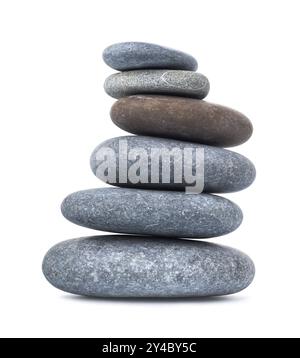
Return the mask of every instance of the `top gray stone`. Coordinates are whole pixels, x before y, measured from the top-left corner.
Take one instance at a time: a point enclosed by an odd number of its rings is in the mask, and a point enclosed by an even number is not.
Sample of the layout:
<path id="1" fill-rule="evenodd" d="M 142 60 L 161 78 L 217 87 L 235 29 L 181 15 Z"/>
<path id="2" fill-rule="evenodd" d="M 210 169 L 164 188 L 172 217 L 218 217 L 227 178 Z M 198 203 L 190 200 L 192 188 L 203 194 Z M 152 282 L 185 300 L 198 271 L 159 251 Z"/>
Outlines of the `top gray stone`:
<path id="1" fill-rule="evenodd" d="M 138 42 L 124 42 L 120 43 L 114 44 L 106 48 L 103 52 L 103 61 L 109 66 L 119 71 L 123 71 L 137 69 L 176 69 L 196 71 L 198 67 L 196 59 L 186 53 L 173 49 L 150 43 Z"/>

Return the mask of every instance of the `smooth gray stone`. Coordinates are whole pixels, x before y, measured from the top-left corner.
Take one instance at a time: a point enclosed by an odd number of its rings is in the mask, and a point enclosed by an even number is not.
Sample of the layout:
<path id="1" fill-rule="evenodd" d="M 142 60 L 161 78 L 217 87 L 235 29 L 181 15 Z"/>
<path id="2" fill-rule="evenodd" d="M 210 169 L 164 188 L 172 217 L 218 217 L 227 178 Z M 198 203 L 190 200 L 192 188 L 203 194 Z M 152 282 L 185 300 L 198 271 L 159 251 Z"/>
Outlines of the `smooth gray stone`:
<path id="1" fill-rule="evenodd" d="M 207 238 L 223 235 L 233 231 L 241 224 L 243 216 L 240 208 L 228 199 L 209 194 L 186 194 L 182 192 L 116 188 L 100 188 L 80 191 L 71 194 L 64 199 L 61 209 L 65 218 L 74 223 L 89 228 L 109 232 L 145 235 L 154 235 L 170 237 Z"/>
<path id="2" fill-rule="evenodd" d="M 188 97 L 192 97 L 202 99 L 207 96 L 209 89 L 209 80 L 202 74 L 190 71 L 172 70 L 135 70 L 114 74 L 108 77 L 105 82 L 104 87 L 107 94 L 115 98 L 119 98 L 132 95 L 141 94 L 164 94 Z"/>
<path id="3" fill-rule="evenodd" d="M 103 52 L 103 59 L 106 64 L 114 69 L 120 71 L 138 69 L 151 69 L 155 68 L 166 69 L 174 69 L 189 70 L 193 71 L 197 70 L 198 65 L 196 59 L 186 53 L 173 49 L 150 43 L 138 42 L 125 42 L 114 44 L 106 48 Z"/>
<path id="4" fill-rule="evenodd" d="M 51 284 L 59 289 L 70 293 L 88 296 L 101 297 L 194 297 L 225 295 L 239 292 L 248 286 L 254 278 L 255 268 L 251 259 L 243 253 L 235 249 L 215 244 L 179 239 L 165 239 L 157 237 L 112 236 L 98 236 L 69 240 L 60 243 L 51 248 L 45 256 L 42 267 L 44 275 Z"/>
<path id="5" fill-rule="evenodd" d="M 151 180 L 151 152 L 156 149 L 157 150 L 165 149 L 170 151 L 174 148 L 178 148 L 183 152 L 187 148 L 192 148 L 194 152 L 196 148 L 204 148 L 204 192 L 215 193 L 226 193 L 238 191 L 246 188 L 254 181 L 256 173 L 255 168 L 251 161 L 242 155 L 238 153 L 225 149 L 221 148 L 176 140 L 161 138 L 141 136 L 123 136 L 110 139 L 98 145 L 91 155 L 90 163 L 93 173 L 101 179 L 98 169 L 103 163 L 100 153 L 105 148 L 111 148 L 117 157 L 116 164 L 112 161 L 107 161 L 107 165 L 112 172 L 116 167 L 116 178 L 107 177 L 107 182 L 112 185 L 149 189 L 178 190 L 184 190 L 190 185 L 185 178 L 183 169 L 182 174 L 181 182 L 176 183 L 174 179 L 174 168 L 177 168 L 177 159 L 171 156 L 169 164 L 170 170 L 170 182 L 163 182 L 162 169 L 162 165 L 160 165 L 159 172 L 159 181 L 156 183 Z M 130 160 L 127 154 L 132 150 L 140 148 L 145 149 L 147 153 L 148 173 L 147 183 L 141 179 L 136 183 L 132 183 L 129 173 L 123 182 L 119 177 L 120 169 L 119 154 L 127 156 L 127 165 L 128 169 L 137 161 L 134 159 Z M 128 150 L 124 154 L 124 150 L 119 148 L 120 141 L 126 141 Z M 192 168 L 196 175 L 196 161 L 193 159 Z M 197 178 L 203 180 L 203 173 L 198 171 Z"/>

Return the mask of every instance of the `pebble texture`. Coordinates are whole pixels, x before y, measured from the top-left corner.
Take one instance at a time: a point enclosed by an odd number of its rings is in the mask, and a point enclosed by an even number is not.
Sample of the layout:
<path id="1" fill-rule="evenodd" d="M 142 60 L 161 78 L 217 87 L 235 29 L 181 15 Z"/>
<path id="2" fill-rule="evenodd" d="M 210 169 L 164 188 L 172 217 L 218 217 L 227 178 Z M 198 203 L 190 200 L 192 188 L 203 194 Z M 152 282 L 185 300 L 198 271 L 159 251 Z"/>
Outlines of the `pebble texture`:
<path id="1" fill-rule="evenodd" d="M 156 68 L 165 69 L 178 69 L 196 71 L 198 66 L 196 59 L 186 53 L 173 49 L 150 43 L 138 42 L 125 42 L 114 44 L 106 48 L 103 53 L 103 59 L 106 64 L 114 69 L 121 71 L 140 69 L 152 69 Z"/>
<path id="2" fill-rule="evenodd" d="M 119 127 L 124 130 L 134 134 L 162 137 L 191 141 L 214 146 L 229 147 L 238 145 L 247 141 L 252 134 L 253 128 L 249 119 L 241 113 L 227 107 L 195 99 L 171 96 L 147 95 L 134 95 L 136 96 L 125 97 L 116 101 L 111 110 L 111 117 L 113 122 Z"/>
<path id="3" fill-rule="evenodd" d="M 202 74 L 190 71 L 172 70 L 135 70 L 114 74 L 108 77 L 105 82 L 104 87 L 107 94 L 115 98 L 119 98 L 131 95 L 140 94 L 165 94 L 188 97 L 194 97 L 202 100 L 209 93 L 209 80 Z"/>
<path id="4" fill-rule="evenodd" d="M 238 292 L 247 287 L 253 279 L 255 272 L 254 264 L 248 256 L 238 250 L 215 244 L 185 240 L 129 236 L 97 236 L 70 240 L 59 243 L 50 249 L 43 260 L 43 272 L 48 281 L 57 288 L 70 293 L 89 296 L 104 297 L 192 297 L 226 295 Z"/>
<path id="5" fill-rule="evenodd" d="M 242 210 L 235 204 L 227 199 L 209 194 L 187 194 L 179 192 L 133 189 L 115 188 L 99 188 L 76 192 L 71 194 L 63 201 L 61 209 L 65 218 L 76 224 L 89 228 L 103 231 L 112 232 L 145 235 L 154 235 L 171 237 L 208 238 L 223 235 L 233 231 L 242 223 Z"/>
<path id="6" fill-rule="evenodd" d="M 143 148 L 147 151 L 148 173 L 148 177 L 147 182 L 142 182 L 132 183 L 128 177 L 125 183 L 119 180 L 119 161 L 117 158 L 116 169 L 116 181 L 108 181 L 109 184 L 127 187 L 137 187 L 149 189 L 184 190 L 191 184 L 186 182 L 184 173 L 182 170 L 182 179 L 180 183 L 176 183 L 174 179 L 174 167 L 177 167 L 176 160 L 171 156 L 169 165 L 170 169 L 170 183 L 164 183 L 162 179 L 162 170 L 159 170 L 159 182 L 155 183 L 151 182 L 151 150 L 155 150 L 179 148 L 183 151 L 186 148 L 204 148 L 204 192 L 219 193 L 224 193 L 238 191 L 246 188 L 254 181 L 256 173 L 254 165 L 246 157 L 232 151 L 221 148 L 180 141 L 176 140 L 142 136 L 123 136 L 110 139 L 104 142 L 97 147 L 92 154 L 90 160 L 91 168 L 94 174 L 99 177 L 98 168 L 103 162 L 102 158 L 99 154 L 103 148 L 111 148 L 119 159 L 119 146 L 120 140 L 126 140 L 127 144 L 128 152 L 135 148 Z M 137 159 L 131 160 L 128 158 L 127 165 L 129 169 Z M 114 166 L 114 162 L 108 161 L 108 166 L 113 170 Z M 193 159 L 193 171 L 196 171 L 196 163 Z M 125 154 L 120 150 L 121 155 Z"/>

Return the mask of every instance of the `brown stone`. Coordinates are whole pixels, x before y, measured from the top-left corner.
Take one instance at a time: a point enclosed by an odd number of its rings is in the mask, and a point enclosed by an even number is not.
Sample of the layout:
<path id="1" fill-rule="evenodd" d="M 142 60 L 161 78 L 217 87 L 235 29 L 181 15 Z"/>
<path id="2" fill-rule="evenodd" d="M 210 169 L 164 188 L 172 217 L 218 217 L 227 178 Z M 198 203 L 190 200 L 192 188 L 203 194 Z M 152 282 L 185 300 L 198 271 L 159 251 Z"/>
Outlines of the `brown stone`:
<path id="1" fill-rule="evenodd" d="M 111 112 L 112 121 L 119 127 L 124 130 L 134 134 L 178 139 L 187 141 L 191 141 L 214 146 L 227 147 L 235 146 L 246 142 L 250 137 L 253 130 L 252 125 L 249 119 L 238 111 L 219 105 L 196 99 L 171 96 L 145 95 L 136 95 L 119 99 L 112 107 Z"/>

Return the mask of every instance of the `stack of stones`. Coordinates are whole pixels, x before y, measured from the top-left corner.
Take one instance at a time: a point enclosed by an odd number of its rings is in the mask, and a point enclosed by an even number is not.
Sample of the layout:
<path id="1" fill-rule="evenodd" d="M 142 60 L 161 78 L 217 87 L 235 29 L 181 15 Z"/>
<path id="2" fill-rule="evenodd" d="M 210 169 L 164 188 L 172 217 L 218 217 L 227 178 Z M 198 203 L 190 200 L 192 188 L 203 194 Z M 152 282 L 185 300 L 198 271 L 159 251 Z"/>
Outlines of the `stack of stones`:
<path id="1" fill-rule="evenodd" d="M 252 163 L 242 155 L 223 148 L 238 145 L 248 140 L 252 133 L 252 125 L 248 118 L 233 109 L 203 101 L 209 90 L 209 82 L 205 76 L 197 72 L 197 61 L 191 56 L 180 51 L 148 43 L 128 42 L 113 45 L 105 49 L 103 56 L 105 63 L 119 72 L 108 77 L 104 86 L 107 93 L 118 100 L 111 109 L 111 119 L 117 126 L 133 135 L 110 139 L 99 145 L 91 155 L 91 168 L 95 175 L 118 188 L 101 188 L 79 191 L 68 196 L 62 203 L 62 214 L 71 222 L 92 229 L 123 234 L 86 237 L 61 242 L 49 250 L 43 261 L 43 272 L 51 284 L 62 290 L 76 294 L 100 297 L 178 297 L 227 295 L 240 291 L 250 284 L 254 276 L 254 265 L 249 257 L 236 249 L 202 241 L 188 240 L 192 238 L 210 238 L 230 233 L 242 223 L 242 212 L 236 204 L 225 198 L 213 194 L 238 191 L 248 187 L 255 179 L 255 169 Z M 191 181 L 187 179 L 184 171 L 174 170 L 184 162 L 185 167 L 201 185 L 202 193 L 191 190 Z M 185 154 L 179 159 L 174 155 L 167 160 L 161 155 L 158 162 L 158 171 L 154 171 L 154 153 L 173 153 L 173 149 Z M 188 150 L 192 151 L 192 160 L 188 161 Z M 169 180 L 165 180 L 164 171 L 169 175 Z"/>

